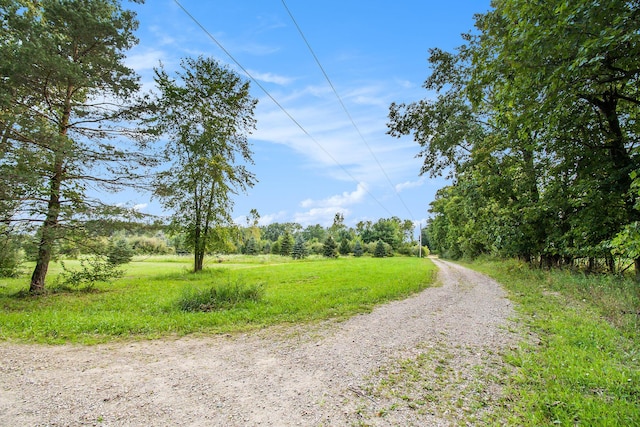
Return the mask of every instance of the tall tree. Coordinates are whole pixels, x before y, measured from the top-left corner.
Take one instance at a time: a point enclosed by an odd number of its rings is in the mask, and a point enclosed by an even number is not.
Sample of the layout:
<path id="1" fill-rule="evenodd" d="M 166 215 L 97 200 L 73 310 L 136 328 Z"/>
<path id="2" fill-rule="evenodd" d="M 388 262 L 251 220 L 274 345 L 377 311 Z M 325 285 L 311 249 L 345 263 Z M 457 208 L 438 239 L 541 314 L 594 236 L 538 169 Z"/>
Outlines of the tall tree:
<path id="1" fill-rule="evenodd" d="M 430 243 L 458 256 L 490 252 L 539 260 L 546 265 L 577 258 L 596 257 L 611 259 L 606 243 L 627 223 L 637 218 L 629 174 L 640 167 L 638 152 L 640 101 L 637 88 L 640 75 L 640 34 L 637 30 L 640 7 L 636 1 L 613 0 L 603 4 L 587 0 L 534 2 L 522 0 L 498 0 L 491 3 L 494 9 L 476 18 L 477 34 L 464 36 L 467 43 L 452 54 L 432 48 L 430 59 L 434 71 L 425 82 L 425 88 L 436 91 L 437 96 L 408 105 L 391 105 L 389 131 L 396 136 L 411 134 L 422 145 L 423 173 L 448 173 L 455 179 L 453 185 L 439 193 L 431 208 L 436 215 L 430 223 Z"/>
<path id="2" fill-rule="evenodd" d="M 247 136 L 255 127 L 254 110 L 257 101 L 249 95 L 249 82 L 244 80 L 236 73 L 210 58 L 184 59 L 181 63 L 182 70 L 173 78 L 161 67 L 156 70 L 156 82 L 160 91 L 157 120 L 160 129 L 169 139 L 165 149 L 166 158 L 171 162 L 168 168 L 157 175 L 155 192 L 165 207 L 174 211 L 173 222 L 187 232 L 194 250 L 194 271 L 202 271 L 205 252 L 215 244 L 220 244 L 224 236 L 225 225 L 231 223 L 232 195 L 254 185 L 256 178 L 244 165 L 252 163 L 252 154 Z"/>
<path id="3" fill-rule="evenodd" d="M 90 214 L 94 217 L 109 209 L 99 201 L 88 197 L 88 187 L 111 190 L 134 184 L 139 176 L 132 172 L 135 165 L 145 164 L 147 160 L 134 142 L 144 134 L 134 124 L 145 109 L 138 96 L 140 80 L 133 70 L 124 65 L 124 53 L 138 42 L 133 34 L 138 25 L 134 13 L 123 9 L 119 0 L 52 0 L 30 1 L 7 0 L 0 4 L 2 35 L 0 39 L 0 67 L 3 83 L 0 92 L 0 131 L 1 137 L 0 162 L 6 186 L 11 186 L 10 195 L 0 191 L 4 216 L 11 217 L 11 209 L 20 212 L 21 218 L 12 217 L 13 221 L 40 222 L 37 261 L 31 279 L 30 292 L 42 292 L 55 243 L 78 219 Z M 15 203 L 6 210 L 7 197 Z"/>

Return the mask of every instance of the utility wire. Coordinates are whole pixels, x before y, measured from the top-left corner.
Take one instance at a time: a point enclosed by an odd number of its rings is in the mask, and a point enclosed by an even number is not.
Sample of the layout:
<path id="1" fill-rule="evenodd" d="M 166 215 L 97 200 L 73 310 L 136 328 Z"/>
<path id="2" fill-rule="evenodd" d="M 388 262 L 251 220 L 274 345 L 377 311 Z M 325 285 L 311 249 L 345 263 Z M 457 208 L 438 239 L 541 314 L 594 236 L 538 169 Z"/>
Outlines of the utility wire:
<path id="1" fill-rule="evenodd" d="M 283 5 L 290 17 L 307 47 L 328 83 L 343 109 L 356 131 L 374 159 L 390 185 L 393 189 L 398 198 L 409 214 L 411 218 L 415 221 L 414 217 L 412 213 L 390 179 L 387 173 L 360 130 L 334 86 L 332 82 L 304 34 L 286 3 L 285 0 L 281 0 Z"/>
<path id="2" fill-rule="evenodd" d="M 178 0 L 173 0 L 191 20 L 218 46 L 244 73 L 271 99 L 292 122 L 307 136 L 338 166 L 357 184 L 361 183 L 321 145 L 273 96 L 266 89 L 246 68 L 242 66 L 240 62 L 227 50 Z M 367 187 L 363 185 L 364 190 L 375 200 L 378 205 L 390 215 L 393 216 L 391 212 L 369 191 Z"/>

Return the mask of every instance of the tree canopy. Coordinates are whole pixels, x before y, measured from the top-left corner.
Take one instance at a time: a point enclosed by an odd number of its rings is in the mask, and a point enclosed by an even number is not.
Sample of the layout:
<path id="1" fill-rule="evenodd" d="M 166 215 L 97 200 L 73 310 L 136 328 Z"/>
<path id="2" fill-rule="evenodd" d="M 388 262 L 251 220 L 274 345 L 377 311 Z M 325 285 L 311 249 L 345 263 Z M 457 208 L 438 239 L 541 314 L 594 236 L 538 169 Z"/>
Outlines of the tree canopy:
<path id="1" fill-rule="evenodd" d="M 133 13 L 122 8 L 118 0 L 79 1 L 75 0 L 55 0 L 27 1 L 7 0 L 0 3 L 0 68 L 2 83 L 0 90 L 0 164 L 4 184 L 0 193 L 0 214 L 6 222 L 29 224 L 40 221 L 38 255 L 29 290 L 36 293 L 42 290 L 55 243 L 71 230 L 78 230 L 78 221 L 88 216 L 97 217 L 103 212 L 114 213 L 116 209 L 88 196 L 88 187 L 114 190 L 126 185 L 140 185 L 141 175 L 135 173 L 136 165 L 146 165 L 150 160 L 140 151 L 145 133 L 134 124 L 146 110 L 146 105 L 139 96 L 139 79 L 135 72 L 124 64 L 125 52 L 138 42 L 133 33 L 138 24 Z"/>
<path id="2" fill-rule="evenodd" d="M 520 0 L 495 0 L 491 11 L 476 17 L 477 33 L 465 35 L 466 44 L 451 53 L 432 48 L 429 59 L 433 71 L 423 86 L 438 95 L 410 104 L 391 104 L 389 131 L 394 136 L 412 135 L 422 148 L 420 155 L 425 161 L 421 173 L 446 174 L 453 178 L 453 184 L 439 191 L 431 207 L 432 217 L 427 230 L 429 243 L 440 253 L 456 257 L 490 253 L 539 261 L 544 265 L 570 263 L 577 259 L 602 260 L 610 269 L 614 268 L 610 242 L 628 223 L 639 220 L 629 175 L 640 167 L 638 152 L 640 88 L 640 34 L 637 30 L 640 8 L 637 2 L 613 0 L 603 4 L 586 0 L 535 2 Z"/>

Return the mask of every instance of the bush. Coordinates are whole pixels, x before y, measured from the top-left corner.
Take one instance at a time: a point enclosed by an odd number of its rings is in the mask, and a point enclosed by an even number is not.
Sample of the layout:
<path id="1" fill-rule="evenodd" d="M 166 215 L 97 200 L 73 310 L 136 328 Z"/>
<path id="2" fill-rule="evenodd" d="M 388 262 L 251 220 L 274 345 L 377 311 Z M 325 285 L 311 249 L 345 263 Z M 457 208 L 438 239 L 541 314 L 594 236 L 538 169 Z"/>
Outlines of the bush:
<path id="1" fill-rule="evenodd" d="M 317 241 L 313 241 L 307 245 L 310 253 L 316 255 L 322 255 L 324 251 L 324 244 L 321 242 Z"/>
<path id="2" fill-rule="evenodd" d="M 68 270 L 63 262 L 61 262 L 63 271 L 58 277 L 57 287 L 60 289 L 69 288 L 81 288 L 85 290 L 92 290 L 97 282 L 109 282 L 123 276 L 125 272 L 101 256 L 94 256 L 90 258 L 80 260 L 81 270 Z"/>
<path id="3" fill-rule="evenodd" d="M 136 236 L 129 239 L 130 243 L 133 249 L 136 254 L 147 255 L 163 255 L 171 253 L 172 249 L 168 246 L 166 241 L 162 238 L 158 237 Z"/>
<path id="4" fill-rule="evenodd" d="M 257 302 L 261 300 L 264 294 L 264 286 L 261 284 L 246 285 L 237 280 L 235 283 L 228 282 L 228 283 L 211 287 L 207 289 L 200 290 L 188 288 L 183 291 L 177 303 L 179 309 L 188 312 L 207 312 L 216 310 L 229 309 L 241 303 L 249 301 Z"/>

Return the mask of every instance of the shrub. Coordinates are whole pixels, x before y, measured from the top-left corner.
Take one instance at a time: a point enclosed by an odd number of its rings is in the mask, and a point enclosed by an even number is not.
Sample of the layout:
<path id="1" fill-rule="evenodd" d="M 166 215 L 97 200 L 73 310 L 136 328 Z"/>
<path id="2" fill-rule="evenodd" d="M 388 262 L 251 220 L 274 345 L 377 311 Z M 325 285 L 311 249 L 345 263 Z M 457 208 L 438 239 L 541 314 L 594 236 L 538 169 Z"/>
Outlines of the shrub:
<path id="1" fill-rule="evenodd" d="M 162 255 L 171 253 L 172 251 L 163 238 L 158 237 L 136 236 L 131 238 L 130 239 L 130 243 L 133 249 L 136 254 L 147 255 Z"/>
<path id="2" fill-rule="evenodd" d="M 322 255 L 324 251 L 324 244 L 318 241 L 313 241 L 308 245 L 309 251 L 310 253 L 316 255 Z"/>
<path id="3" fill-rule="evenodd" d="M 109 282 L 123 276 L 125 272 L 101 256 L 94 256 L 92 257 L 80 260 L 81 269 L 77 270 L 68 270 L 63 262 L 61 261 L 63 272 L 58 276 L 57 283 L 57 288 L 61 289 L 68 288 L 80 288 L 84 290 L 92 290 L 97 282 Z"/>
<path id="4" fill-rule="evenodd" d="M 264 292 L 264 285 L 260 284 L 247 285 L 238 281 L 234 283 L 230 282 L 201 290 L 188 288 L 183 291 L 177 303 L 179 309 L 188 312 L 207 312 L 216 310 L 229 309 L 241 303 L 249 301 L 257 302 L 262 299 Z"/>

